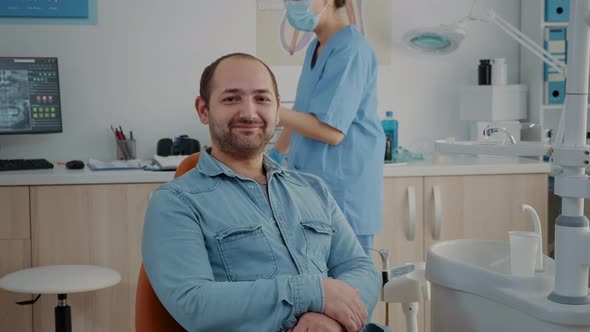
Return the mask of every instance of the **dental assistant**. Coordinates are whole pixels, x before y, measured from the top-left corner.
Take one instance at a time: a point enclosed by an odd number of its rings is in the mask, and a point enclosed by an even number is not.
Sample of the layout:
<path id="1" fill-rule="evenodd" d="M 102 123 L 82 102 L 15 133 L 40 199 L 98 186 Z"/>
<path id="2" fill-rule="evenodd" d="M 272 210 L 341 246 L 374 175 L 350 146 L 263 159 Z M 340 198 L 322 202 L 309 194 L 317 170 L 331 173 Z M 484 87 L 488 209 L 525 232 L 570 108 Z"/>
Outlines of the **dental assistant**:
<path id="1" fill-rule="evenodd" d="M 339 206 L 366 252 L 373 247 L 374 236 L 380 232 L 382 217 L 383 193 L 383 164 L 385 140 L 377 112 L 377 60 L 373 50 L 359 31 L 342 18 L 339 11 L 346 5 L 346 0 L 285 0 L 288 21 L 295 29 L 314 32 L 317 36 L 308 47 L 298 86 L 293 110 L 280 107 L 280 122 L 285 128 L 269 155 L 280 163 L 289 153 L 288 168 L 318 175 L 327 182 Z"/>

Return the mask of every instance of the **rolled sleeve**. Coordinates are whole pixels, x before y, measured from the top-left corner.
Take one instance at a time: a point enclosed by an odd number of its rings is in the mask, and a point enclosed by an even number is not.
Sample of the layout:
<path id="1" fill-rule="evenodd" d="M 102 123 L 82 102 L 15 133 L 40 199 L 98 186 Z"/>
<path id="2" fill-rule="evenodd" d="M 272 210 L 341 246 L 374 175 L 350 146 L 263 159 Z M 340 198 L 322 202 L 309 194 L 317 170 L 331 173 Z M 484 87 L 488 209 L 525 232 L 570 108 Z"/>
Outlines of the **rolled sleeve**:
<path id="1" fill-rule="evenodd" d="M 288 301 L 294 308 L 290 315 L 285 319 L 281 325 L 281 328 L 285 331 L 295 326 L 300 316 L 307 312 L 323 312 L 324 304 L 324 291 L 322 281 L 320 276 L 306 275 L 298 275 L 289 277 L 289 287 L 290 293 L 288 297 Z"/>
<path id="2" fill-rule="evenodd" d="M 295 304 L 295 310 L 298 316 L 307 312 L 323 312 L 324 304 L 324 293 L 321 276 L 317 275 L 298 275 L 292 277 L 290 285 L 291 287 Z"/>
<path id="3" fill-rule="evenodd" d="M 358 51 L 354 51 L 347 48 L 334 55 L 326 65 L 317 87 L 309 105 L 309 113 L 314 115 L 322 122 L 346 134 L 356 116 L 366 89 L 367 64 L 363 63 Z"/>

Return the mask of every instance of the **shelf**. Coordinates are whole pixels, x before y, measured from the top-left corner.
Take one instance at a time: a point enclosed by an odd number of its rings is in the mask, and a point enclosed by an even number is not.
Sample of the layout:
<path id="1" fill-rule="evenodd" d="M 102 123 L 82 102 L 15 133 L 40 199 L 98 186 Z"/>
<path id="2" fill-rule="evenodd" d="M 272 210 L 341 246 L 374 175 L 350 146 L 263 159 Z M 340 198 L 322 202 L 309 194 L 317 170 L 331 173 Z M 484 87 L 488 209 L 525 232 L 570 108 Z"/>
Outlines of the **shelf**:
<path id="1" fill-rule="evenodd" d="M 544 66 L 542 61 L 532 53 L 525 50 L 521 50 L 520 57 L 520 83 L 529 86 L 527 121 L 540 124 L 548 128 L 557 128 L 559 122 L 561 117 L 564 113 L 565 105 L 544 104 L 545 101 L 543 72 Z M 546 30 L 551 27 L 560 28 L 569 27 L 570 22 L 549 22 L 545 21 L 545 5 L 546 1 L 534 0 L 521 0 L 521 14 L 520 27 L 521 31 L 540 47 L 544 47 Z M 590 117 L 588 117 L 588 128 L 590 128 Z"/>
<path id="2" fill-rule="evenodd" d="M 567 27 L 569 23 L 569 22 L 542 22 L 542 27 Z"/>
<path id="3" fill-rule="evenodd" d="M 560 110 L 564 109 L 564 105 L 542 105 L 541 109 L 542 108 L 544 110 Z M 590 105 L 589 103 L 588 110 L 590 110 Z"/>
<path id="4" fill-rule="evenodd" d="M 564 105 L 542 105 L 541 109 L 542 108 L 544 110 L 562 110 L 564 109 Z"/>

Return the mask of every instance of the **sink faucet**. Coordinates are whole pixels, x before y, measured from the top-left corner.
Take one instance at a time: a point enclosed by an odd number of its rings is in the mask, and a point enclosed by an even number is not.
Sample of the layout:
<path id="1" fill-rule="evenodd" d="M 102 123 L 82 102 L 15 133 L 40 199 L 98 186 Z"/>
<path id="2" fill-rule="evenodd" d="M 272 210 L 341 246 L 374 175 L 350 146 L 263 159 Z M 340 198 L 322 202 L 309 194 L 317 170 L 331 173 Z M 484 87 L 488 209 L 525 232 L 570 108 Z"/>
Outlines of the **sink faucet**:
<path id="1" fill-rule="evenodd" d="M 534 208 L 526 204 L 521 205 L 522 212 L 527 212 L 531 218 L 533 223 L 534 232 L 539 235 L 538 251 L 537 254 L 535 268 L 536 271 L 540 272 L 544 270 L 543 261 L 543 248 L 542 244 L 543 240 L 540 219 Z"/>
<path id="2" fill-rule="evenodd" d="M 516 144 L 516 140 L 513 135 L 511 135 L 509 131 L 505 128 L 499 127 L 488 127 L 483 130 L 483 135 L 489 137 L 498 132 L 503 132 L 508 138 L 511 144 Z"/>

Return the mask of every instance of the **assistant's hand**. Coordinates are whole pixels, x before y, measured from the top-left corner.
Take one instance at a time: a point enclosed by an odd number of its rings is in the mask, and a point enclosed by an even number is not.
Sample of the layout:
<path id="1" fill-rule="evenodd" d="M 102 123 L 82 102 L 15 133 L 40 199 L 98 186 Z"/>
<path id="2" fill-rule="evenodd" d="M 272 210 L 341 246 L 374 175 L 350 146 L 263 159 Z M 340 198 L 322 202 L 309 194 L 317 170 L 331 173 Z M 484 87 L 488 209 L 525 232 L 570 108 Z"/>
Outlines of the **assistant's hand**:
<path id="1" fill-rule="evenodd" d="M 302 315 L 299 319 L 297 324 L 292 328 L 287 331 L 289 332 L 342 332 L 343 328 L 337 321 L 331 318 L 324 314 L 313 312 L 307 312 Z"/>
<path id="2" fill-rule="evenodd" d="M 344 282 L 336 279 L 332 279 L 324 278 L 323 282 L 325 302 L 324 309 L 324 314 L 334 319 L 344 326 L 347 332 L 357 332 L 362 329 L 368 317 L 368 312 L 358 293 L 358 289 L 353 288 Z"/>

